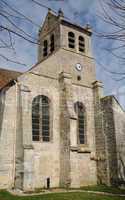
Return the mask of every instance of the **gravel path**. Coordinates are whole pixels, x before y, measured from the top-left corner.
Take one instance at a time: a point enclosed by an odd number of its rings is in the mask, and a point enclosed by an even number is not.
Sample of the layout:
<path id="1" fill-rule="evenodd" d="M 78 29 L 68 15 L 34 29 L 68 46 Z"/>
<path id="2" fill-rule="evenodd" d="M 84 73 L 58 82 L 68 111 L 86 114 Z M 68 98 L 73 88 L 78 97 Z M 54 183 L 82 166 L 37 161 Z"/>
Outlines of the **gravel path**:
<path id="1" fill-rule="evenodd" d="M 47 194 L 60 193 L 70 193 L 74 192 L 87 193 L 97 194 L 101 195 L 110 196 L 125 197 L 125 194 L 116 194 L 104 192 L 92 191 L 83 190 L 79 190 L 75 189 L 77 190 L 73 190 L 57 189 L 54 189 L 50 190 L 44 190 L 40 192 L 34 193 L 36 192 L 32 193 L 34 192 L 31 193 L 31 192 L 24 193 L 23 191 L 19 190 L 8 190 L 8 193 L 9 191 L 12 195 L 25 196 L 30 196 L 43 195 Z"/>

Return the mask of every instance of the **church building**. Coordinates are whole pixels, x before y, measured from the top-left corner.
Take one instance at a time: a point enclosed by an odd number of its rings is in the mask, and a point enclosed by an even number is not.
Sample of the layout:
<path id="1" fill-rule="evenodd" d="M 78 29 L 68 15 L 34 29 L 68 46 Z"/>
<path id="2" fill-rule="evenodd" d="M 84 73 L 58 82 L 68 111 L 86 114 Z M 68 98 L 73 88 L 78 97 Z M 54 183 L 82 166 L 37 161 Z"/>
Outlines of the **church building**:
<path id="1" fill-rule="evenodd" d="M 63 13 L 60 9 L 57 15 L 49 10 L 44 23 L 39 31 L 38 40 L 40 44 L 38 47 L 38 63 L 25 73 L 19 73 L 0 69 L 0 189 L 4 188 L 19 189 L 26 191 L 32 191 L 42 188 L 79 188 L 83 186 L 102 184 L 108 185 L 125 184 L 125 114 L 122 108 L 114 96 L 103 96 L 103 86 L 101 82 L 96 80 L 95 69 L 95 62 L 92 54 L 91 43 L 92 29 L 88 26 L 84 27 L 74 24 L 65 18 Z"/>

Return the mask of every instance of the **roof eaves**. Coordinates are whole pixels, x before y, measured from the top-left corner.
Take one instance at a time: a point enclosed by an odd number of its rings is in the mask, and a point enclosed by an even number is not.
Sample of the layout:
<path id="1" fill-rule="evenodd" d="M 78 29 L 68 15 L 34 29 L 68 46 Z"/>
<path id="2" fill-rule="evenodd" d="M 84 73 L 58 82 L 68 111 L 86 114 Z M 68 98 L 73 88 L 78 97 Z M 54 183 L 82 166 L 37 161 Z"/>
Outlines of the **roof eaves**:
<path id="1" fill-rule="evenodd" d="M 60 23 L 64 25 L 67 25 L 71 27 L 76 28 L 76 29 L 82 31 L 80 32 L 84 32 L 88 35 L 91 36 L 92 35 L 92 31 L 90 30 L 86 30 L 88 29 L 84 28 L 77 24 L 75 24 L 64 19 L 61 19 Z"/>

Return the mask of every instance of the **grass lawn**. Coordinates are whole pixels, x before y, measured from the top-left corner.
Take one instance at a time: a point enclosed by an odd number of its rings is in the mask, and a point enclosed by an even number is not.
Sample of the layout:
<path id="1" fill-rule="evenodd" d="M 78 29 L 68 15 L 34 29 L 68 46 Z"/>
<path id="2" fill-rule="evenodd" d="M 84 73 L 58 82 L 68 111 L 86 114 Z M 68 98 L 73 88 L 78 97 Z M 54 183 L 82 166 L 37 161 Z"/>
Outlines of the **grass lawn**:
<path id="1" fill-rule="evenodd" d="M 125 200 L 125 197 L 115 197 L 99 195 L 86 193 L 75 192 L 67 193 L 60 193 L 56 194 L 56 193 L 51 194 L 47 194 L 34 196 L 25 196 L 21 197 L 17 196 L 14 196 L 9 193 L 5 191 L 0 191 L 0 200 Z"/>

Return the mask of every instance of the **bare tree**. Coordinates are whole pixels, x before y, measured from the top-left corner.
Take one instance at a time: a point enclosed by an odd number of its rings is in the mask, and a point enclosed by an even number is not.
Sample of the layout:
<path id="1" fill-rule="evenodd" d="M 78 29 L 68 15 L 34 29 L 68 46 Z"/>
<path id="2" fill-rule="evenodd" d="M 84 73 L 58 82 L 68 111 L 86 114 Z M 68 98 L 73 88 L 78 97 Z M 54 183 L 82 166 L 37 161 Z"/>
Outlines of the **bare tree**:
<path id="1" fill-rule="evenodd" d="M 99 16 L 100 19 L 109 27 L 110 27 L 110 30 L 104 29 L 106 30 L 100 33 L 100 37 L 102 37 L 109 40 L 115 41 L 115 47 L 110 47 L 112 48 L 106 49 L 113 55 L 119 59 L 125 61 L 125 0 L 99 0 L 99 3 L 101 7 L 101 12 Z"/>
<path id="2" fill-rule="evenodd" d="M 7 56 L 5 52 L 5 50 L 8 50 L 15 53 L 16 54 L 15 44 L 17 39 L 21 38 L 23 40 L 34 45 L 39 45 L 39 42 L 36 34 L 35 36 L 31 33 L 30 29 L 26 31 L 26 27 L 31 26 L 31 25 L 36 27 L 38 29 L 40 28 L 40 24 L 35 22 L 32 19 L 22 12 L 18 10 L 17 9 L 17 8 L 9 3 L 8 4 L 9 1 L 4 0 L 0 0 L 0 60 L 1 58 L 4 59 L 6 61 L 11 62 L 17 64 L 26 66 L 26 64 L 24 63 L 22 63 L 18 60 L 14 60 L 12 56 L 10 57 Z M 43 4 L 41 0 L 24 0 L 26 1 L 26 5 L 36 5 L 45 9 L 50 10 L 50 8 L 47 6 Z M 57 14 L 57 13 L 55 10 L 51 9 L 52 11 Z M 20 24 L 24 24 L 26 25 L 21 27 Z"/>
<path id="3" fill-rule="evenodd" d="M 100 61 L 96 60 L 99 65 L 106 71 L 110 73 L 112 78 L 117 81 L 123 81 L 121 80 L 125 79 L 125 68 L 123 68 L 123 66 L 125 63 L 125 0 L 98 0 L 99 6 L 97 17 L 98 20 L 101 20 L 101 25 L 98 30 L 95 30 L 95 34 L 98 38 L 98 42 L 100 39 L 100 43 L 102 39 L 103 40 L 103 44 L 105 44 L 103 50 L 105 50 L 110 54 L 110 58 L 113 59 L 114 56 L 114 60 L 117 61 L 118 65 L 117 69 L 112 67 L 112 69 L 111 69 L 107 67 L 102 63 Z M 107 41 L 107 46 L 106 44 Z"/>
<path id="4" fill-rule="evenodd" d="M 16 53 L 15 46 L 15 38 L 20 38 L 32 44 L 37 45 L 38 45 L 38 41 L 36 37 L 32 35 L 32 33 L 26 31 L 25 28 L 26 27 L 20 27 L 19 22 L 19 21 L 25 23 L 26 25 L 27 26 L 32 24 L 32 25 L 37 27 L 38 29 L 40 26 L 27 16 L 23 14 L 23 13 L 19 11 L 11 5 L 5 0 L 0 0 L 0 48 L 1 52 L 5 52 L 5 50 L 5 49 Z M 13 58 L 9 58 L 5 53 L 0 53 L 0 57 L 5 60 L 11 62 L 18 64 L 22 64 L 17 60 L 16 62 Z M 31 4 L 32 2 L 32 0 L 31 0 Z M 4 51 L 2 51 L 3 49 Z M 25 65 L 24 63 L 23 65 Z"/>

